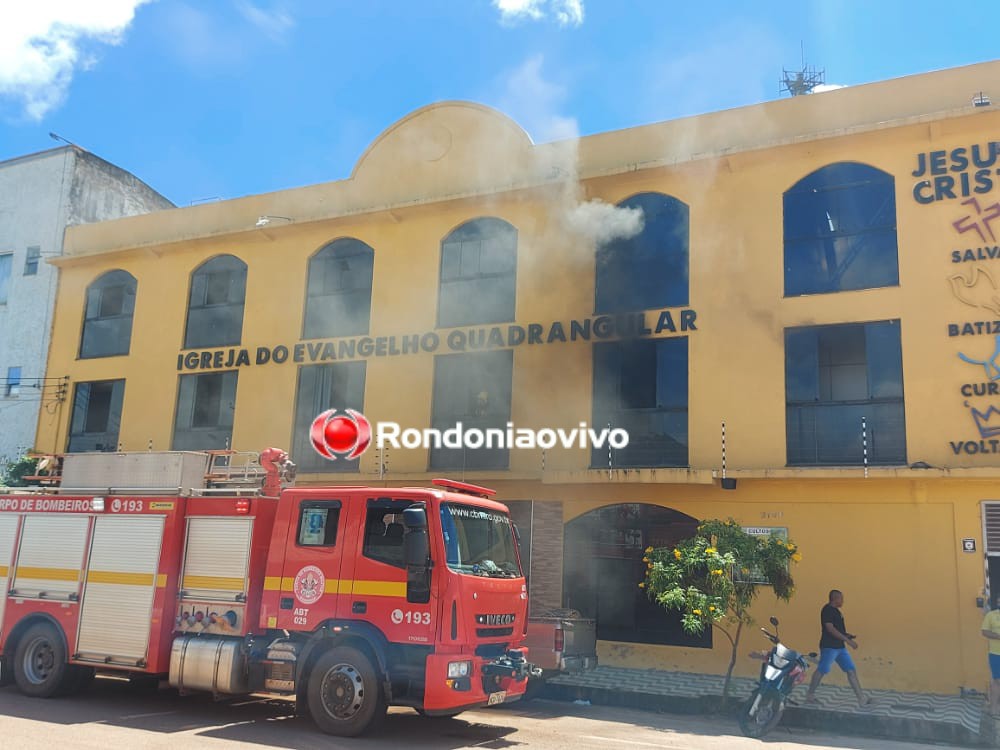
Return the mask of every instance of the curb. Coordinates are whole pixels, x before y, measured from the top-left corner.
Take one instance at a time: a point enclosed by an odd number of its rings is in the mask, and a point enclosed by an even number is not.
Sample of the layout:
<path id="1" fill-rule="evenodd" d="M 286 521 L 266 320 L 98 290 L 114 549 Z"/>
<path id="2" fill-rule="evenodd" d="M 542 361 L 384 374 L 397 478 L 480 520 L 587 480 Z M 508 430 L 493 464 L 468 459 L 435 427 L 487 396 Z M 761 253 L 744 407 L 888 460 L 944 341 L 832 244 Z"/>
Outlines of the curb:
<path id="1" fill-rule="evenodd" d="M 998 747 L 994 740 L 994 728 L 988 716 L 984 716 L 978 732 L 973 732 L 959 724 L 932 720 L 857 714 L 819 709 L 787 706 L 780 725 L 826 731 L 838 735 L 849 735 L 898 740 L 954 744 L 972 747 Z M 703 715 L 720 713 L 721 696 L 711 695 L 680 697 L 607 688 L 597 688 L 547 683 L 538 697 L 560 701 L 589 700 L 594 704 L 666 713 Z M 735 718 L 743 702 L 743 698 L 734 696 L 724 714 Z"/>

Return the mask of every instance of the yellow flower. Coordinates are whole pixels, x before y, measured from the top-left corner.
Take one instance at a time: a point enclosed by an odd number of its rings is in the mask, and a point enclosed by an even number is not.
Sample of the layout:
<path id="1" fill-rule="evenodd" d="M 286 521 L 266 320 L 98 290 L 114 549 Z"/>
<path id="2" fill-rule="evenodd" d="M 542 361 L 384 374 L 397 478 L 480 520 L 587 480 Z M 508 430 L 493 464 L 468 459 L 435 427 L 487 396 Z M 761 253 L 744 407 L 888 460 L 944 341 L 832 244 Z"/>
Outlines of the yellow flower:
<path id="1" fill-rule="evenodd" d="M 654 564 L 650 563 L 648 564 L 647 565 L 647 570 L 651 570 L 653 569 L 653 565 Z"/>
<path id="2" fill-rule="evenodd" d="M 723 574 L 723 570 L 721 569 L 711 570 L 712 575 L 717 575 L 721 576 Z"/>
<path id="3" fill-rule="evenodd" d="M 645 588 L 645 583 L 643 582 L 641 582 L 638 584 L 639 588 Z"/>
<path id="4" fill-rule="evenodd" d="M 653 547 L 651 545 L 644 550 L 645 554 L 649 554 L 650 553 L 653 551 Z"/>
<path id="5" fill-rule="evenodd" d="M 802 556 L 800 553 L 796 553 L 792 555 L 792 559 L 796 562 L 800 562 L 802 560 Z"/>
<path id="6" fill-rule="evenodd" d="M 697 609 L 694 609 L 692 613 L 698 616 L 701 616 L 702 614 L 701 610 Z"/>
<path id="7" fill-rule="evenodd" d="M 642 562 L 649 563 L 650 561 L 651 560 L 647 557 L 642 558 Z"/>
<path id="8" fill-rule="evenodd" d="M 709 606 L 709 610 L 710 612 L 714 612 L 715 611 L 715 607 L 713 606 Z"/>
<path id="9" fill-rule="evenodd" d="M 708 555 L 713 555 L 717 554 L 717 550 L 713 547 L 709 547 L 704 551 Z"/>
<path id="10" fill-rule="evenodd" d="M 679 560 L 682 556 L 680 551 L 678 549 L 674 549 L 674 554 L 675 558 Z"/>

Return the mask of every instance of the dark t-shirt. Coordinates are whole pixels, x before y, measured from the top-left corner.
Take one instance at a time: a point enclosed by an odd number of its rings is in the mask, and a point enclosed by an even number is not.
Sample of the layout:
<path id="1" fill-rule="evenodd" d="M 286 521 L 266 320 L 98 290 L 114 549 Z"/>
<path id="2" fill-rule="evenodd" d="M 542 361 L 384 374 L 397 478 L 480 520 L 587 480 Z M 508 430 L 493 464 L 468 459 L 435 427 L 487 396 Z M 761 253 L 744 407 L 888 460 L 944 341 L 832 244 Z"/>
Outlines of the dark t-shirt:
<path id="1" fill-rule="evenodd" d="M 846 630 L 843 616 L 839 609 L 827 603 L 822 609 L 821 614 L 821 622 L 822 634 L 820 644 L 820 648 L 826 648 L 843 649 L 846 647 L 845 642 L 827 632 L 826 623 L 832 623 L 835 628 L 841 633 L 846 635 Z"/>

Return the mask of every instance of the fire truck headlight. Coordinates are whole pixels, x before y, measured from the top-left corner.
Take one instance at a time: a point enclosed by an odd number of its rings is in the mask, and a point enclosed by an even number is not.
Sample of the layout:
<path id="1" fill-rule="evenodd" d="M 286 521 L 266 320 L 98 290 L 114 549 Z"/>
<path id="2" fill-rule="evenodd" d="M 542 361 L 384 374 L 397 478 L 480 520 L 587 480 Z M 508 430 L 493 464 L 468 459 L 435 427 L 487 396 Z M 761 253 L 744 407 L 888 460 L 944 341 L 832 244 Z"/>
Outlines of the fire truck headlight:
<path id="1" fill-rule="evenodd" d="M 103 497 L 93 497 L 91 503 L 91 510 L 95 512 L 103 512 L 105 508 L 105 503 Z"/>
<path id="2" fill-rule="evenodd" d="M 450 662 L 448 665 L 448 678 L 452 679 L 455 678 L 466 677 L 470 675 L 472 665 L 470 661 L 463 661 L 459 662 Z"/>

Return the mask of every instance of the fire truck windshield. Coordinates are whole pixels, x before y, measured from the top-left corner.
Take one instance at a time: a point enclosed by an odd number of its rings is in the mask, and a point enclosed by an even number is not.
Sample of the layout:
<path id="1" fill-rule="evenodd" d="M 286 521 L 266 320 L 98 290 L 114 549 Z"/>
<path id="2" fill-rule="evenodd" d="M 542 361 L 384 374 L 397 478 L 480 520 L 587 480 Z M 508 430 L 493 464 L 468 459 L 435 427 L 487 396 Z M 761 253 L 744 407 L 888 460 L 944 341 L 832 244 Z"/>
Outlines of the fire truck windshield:
<path id="1" fill-rule="evenodd" d="M 462 504 L 446 503 L 441 506 L 442 527 L 449 568 L 460 573 L 490 577 L 515 578 L 521 576 L 511 521 L 506 514 Z"/>

